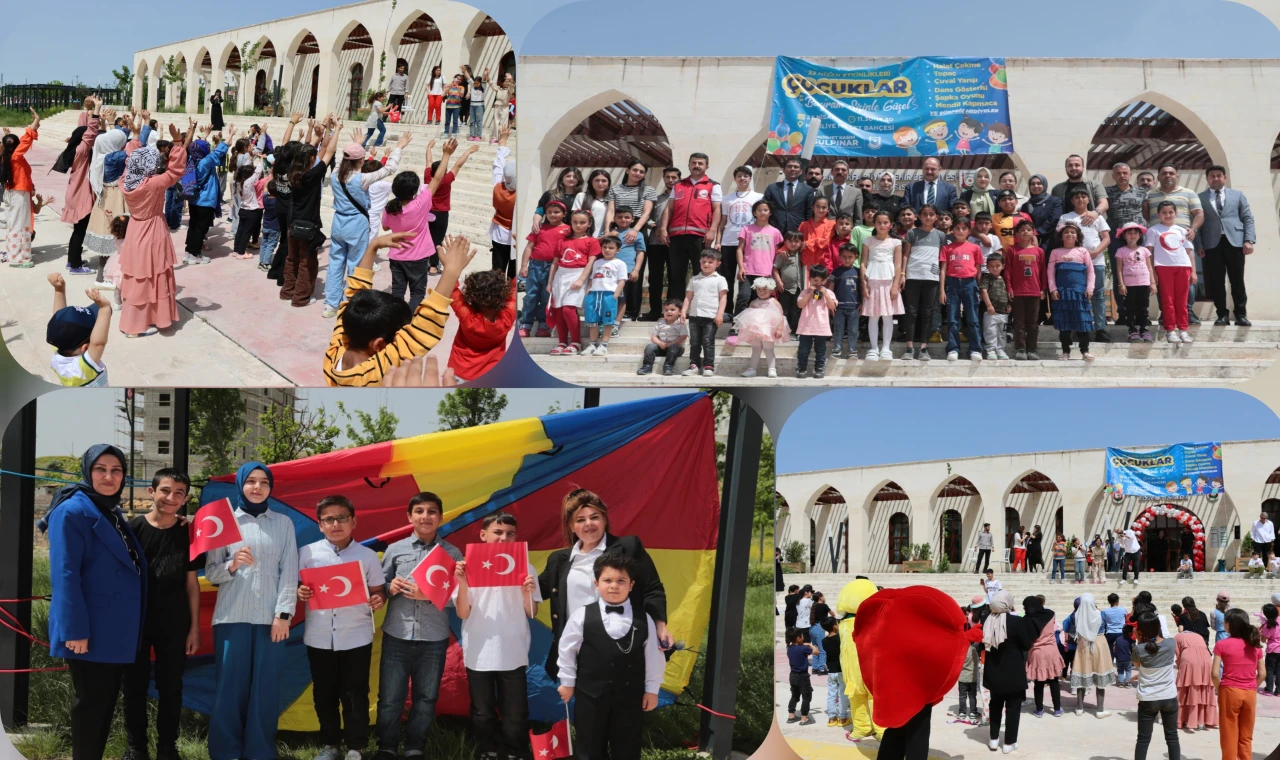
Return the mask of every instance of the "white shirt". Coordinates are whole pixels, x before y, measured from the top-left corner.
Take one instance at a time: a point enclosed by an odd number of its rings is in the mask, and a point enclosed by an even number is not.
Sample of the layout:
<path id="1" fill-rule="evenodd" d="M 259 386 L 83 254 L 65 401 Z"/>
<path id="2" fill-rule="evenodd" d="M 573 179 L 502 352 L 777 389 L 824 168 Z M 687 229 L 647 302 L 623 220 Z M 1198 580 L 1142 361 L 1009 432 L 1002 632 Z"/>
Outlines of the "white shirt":
<path id="1" fill-rule="evenodd" d="M 528 652 L 531 641 L 527 603 L 522 586 L 495 586 L 489 587 L 467 588 L 471 608 L 470 614 L 462 622 L 461 646 L 463 650 L 465 667 L 471 670 L 488 672 L 509 671 L 528 666 Z M 539 585 L 535 582 L 532 597 L 534 604 L 542 601 Z M 536 578 L 537 573 L 532 564 L 528 564 L 528 574 Z M 456 604 L 458 588 L 452 593 Z"/>
<path id="2" fill-rule="evenodd" d="M 582 644 L 585 619 L 585 606 L 575 609 L 567 622 L 560 638 L 558 659 L 560 685 L 574 687 L 576 683 L 577 656 Z M 646 614 L 647 638 L 644 646 L 645 670 L 645 693 L 656 695 L 660 689 L 666 665 L 665 657 L 659 647 L 655 624 L 652 618 Z M 605 629 L 610 637 L 618 641 L 628 634 L 633 622 L 633 610 L 629 600 L 624 600 L 621 605 L 624 609 L 622 613 L 606 613 L 604 600 L 598 600 L 598 604 Z"/>
<path id="3" fill-rule="evenodd" d="M 595 587 L 594 564 L 597 558 L 602 555 L 605 549 L 603 538 L 594 548 L 584 553 L 580 552 L 581 542 L 575 542 L 570 554 L 570 568 L 567 577 L 566 609 L 572 611 L 576 610 L 598 600 L 598 595 Z"/>
<path id="4" fill-rule="evenodd" d="M 314 610 L 307 606 L 304 645 L 318 649 L 342 651 L 358 648 L 373 643 L 372 611 L 367 603 L 329 610 Z M 360 561 L 367 587 L 380 588 L 386 583 L 380 560 L 373 550 L 354 540 L 341 552 L 327 538 L 302 547 L 299 551 L 299 569 L 327 567 L 354 561 Z M 363 597 L 363 590 L 353 589 L 352 594 Z"/>
<path id="5" fill-rule="evenodd" d="M 1265 523 L 1260 520 L 1253 522 L 1250 531 L 1251 539 L 1256 543 L 1270 543 L 1274 541 L 1275 537 L 1274 523 L 1268 519 Z"/>
<path id="6" fill-rule="evenodd" d="M 1124 538 L 1123 543 L 1125 553 L 1138 553 L 1141 547 L 1135 532 L 1131 529 L 1126 529 L 1123 534 Z"/>
<path id="7" fill-rule="evenodd" d="M 1100 233 L 1110 230 L 1104 215 L 1099 215 L 1092 225 L 1085 226 L 1081 221 L 1081 215 L 1073 211 L 1065 214 L 1059 219 L 1058 230 L 1067 222 L 1072 222 L 1081 228 L 1082 239 L 1079 244 L 1091 251 L 1097 249 L 1101 242 Z M 1106 249 L 1094 256 L 1092 262 L 1094 266 L 1103 266 L 1106 261 Z"/>
<path id="8" fill-rule="evenodd" d="M 390 198 L 392 187 L 392 179 L 383 179 L 369 186 L 368 191 L 370 198 L 369 214 L 371 239 L 383 234 L 381 226 L 384 210 Z"/>
<path id="9" fill-rule="evenodd" d="M 598 291 L 614 292 L 620 282 L 626 280 L 628 276 L 628 271 L 625 263 L 616 258 L 610 259 L 599 259 L 594 263 L 590 286 L 589 290 L 593 292 Z"/>
<path id="10" fill-rule="evenodd" d="M 763 199 L 763 193 L 752 191 L 742 192 L 736 190 L 732 193 L 724 196 L 721 201 L 723 217 L 726 221 L 721 240 L 723 246 L 739 246 L 738 236 L 742 228 L 754 222 L 751 210 L 756 202 Z"/>
<path id="11" fill-rule="evenodd" d="M 1191 267 L 1193 244 L 1186 236 L 1187 230 L 1180 226 L 1153 225 L 1148 228 L 1145 241 L 1146 245 L 1153 253 L 1153 262 L 1155 266 L 1184 267 Z"/>
<path id="12" fill-rule="evenodd" d="M 988 603 L 990 603 L 992 596 L 1002 590 L 1002 584 L 998 579 L 984 580 L 984 586 L 986 590 Z"/>
<path id="13" fill-rule="evenodd" d="M 1249 567 L 1256 567 L 1261 568 L 1265 566 L 1263 560 L 1259 557 L 1251 558 L 1248 564 Z"/>
<path id="14" fill-rule="evenodd" d="M 699 273 L 690 280 L 687 286 L 687 292 L 692 294 L 687 315 L 693 317 L 715 318 L 719 309 L 719 297 L 721 293 L 727 292 L 727 282 L 721 274 L 715 273 L 709 276 Z"/>
<path id="15" fill-rule="evenodd" d="M 1021 533 L 1015 533 L 1014 538 L 1013 548 L 1018 549 L 1025 549 L 1025 539 Z"/>
<path id="16" fill-rule="evenodd" d="M 798 625 L 807 628 L 813 602 L 812 597 L 803 597 L 797 601 L 797 617 Z"/>

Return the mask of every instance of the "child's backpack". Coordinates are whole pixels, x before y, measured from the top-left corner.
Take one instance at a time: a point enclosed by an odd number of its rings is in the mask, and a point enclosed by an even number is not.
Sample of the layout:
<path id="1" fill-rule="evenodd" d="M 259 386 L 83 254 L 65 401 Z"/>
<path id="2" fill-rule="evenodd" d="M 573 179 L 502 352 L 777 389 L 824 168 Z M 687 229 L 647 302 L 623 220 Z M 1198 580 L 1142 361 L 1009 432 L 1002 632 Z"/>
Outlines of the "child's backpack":
<path id="1" fill-rule="evenodd" d="M 198 171 L 197 164 L 189 161 L 189 165 L 180 182 L 180 189 L 183 200 L 192 201 L 196 200 L 199 194 L 200 185 L 197 181 Z"/>

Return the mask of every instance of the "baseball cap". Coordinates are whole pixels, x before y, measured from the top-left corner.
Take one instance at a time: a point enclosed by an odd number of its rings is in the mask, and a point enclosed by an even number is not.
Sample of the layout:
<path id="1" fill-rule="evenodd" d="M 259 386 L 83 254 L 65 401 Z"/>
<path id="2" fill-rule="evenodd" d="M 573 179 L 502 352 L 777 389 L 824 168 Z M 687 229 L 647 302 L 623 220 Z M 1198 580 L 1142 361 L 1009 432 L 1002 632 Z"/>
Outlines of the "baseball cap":
<path id="1" fill-rule="evenodd" d="M 349 160 L 361 160 L 367 158 L 367 152 L 364 147 L 357 143 L 352 142 L 345 147 L 343 153 L 344 159 Z"/>
<path id="2" fill-rule="evenodd" d="M 1008 197 L 1017 198 L 1017 195 L 1015 191 L 1007 189 L 998 192 L 997 200 L 1002 199 Z"/>
<path id="3" fill-rule="evenodd" d="M 1227 592 L 1218 592 L 1216 599 L 1219 602 L 1231 602 L 1230 596 Z"/>
<path id="4" fill-rule="evenodd" d="M 76 306 L 66 306 L 54 313 L 47 326 L 46 341 L 62 352 L 74 350 L 88 341 L 98 316 L 99 307 L 95 304 L 86 307 Z"/>

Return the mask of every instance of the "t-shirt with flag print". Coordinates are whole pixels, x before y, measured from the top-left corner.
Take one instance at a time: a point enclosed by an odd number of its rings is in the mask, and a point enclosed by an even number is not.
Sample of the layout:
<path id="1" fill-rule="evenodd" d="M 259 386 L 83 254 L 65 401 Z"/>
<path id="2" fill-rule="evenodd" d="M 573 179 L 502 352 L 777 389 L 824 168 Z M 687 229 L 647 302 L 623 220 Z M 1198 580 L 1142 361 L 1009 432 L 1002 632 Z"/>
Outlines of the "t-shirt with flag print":
<path id="1" fill-rule="evenodd" d="M 579 238 L 567 238 L 559 242 L 556 249 L 556 261 L 561 269 L 574 269 L 585 268 L 591 257 L 599 257 L 601 252 L 599 240 L 590 236 Z"/>
<path id="2" fill-rule="evenodd" d="M 1192 244 L 1188 238 L 1186 229 L 1178 225 L 1168 226 L 1161 224 L 1148 227 L 1145 244 L 1153 253 L 1153 262 L 1156 267 L 1192 267 L 1190 255 Z"/>

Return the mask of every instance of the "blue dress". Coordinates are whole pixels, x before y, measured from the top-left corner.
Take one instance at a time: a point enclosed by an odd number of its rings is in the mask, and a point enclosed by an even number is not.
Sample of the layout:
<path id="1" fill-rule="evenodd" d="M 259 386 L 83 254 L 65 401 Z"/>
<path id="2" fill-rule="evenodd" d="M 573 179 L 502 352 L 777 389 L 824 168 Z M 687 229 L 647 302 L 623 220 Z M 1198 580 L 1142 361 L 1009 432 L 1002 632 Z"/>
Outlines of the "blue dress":
<path id="1" fill-rule="evenodd" d="M 1091 302 L 1087 296 L 1088 266 L 1077 262 L 1058 262 L 1055 266 L 1055 282 L 1059 298 L 1051 304 L 1054 327 L 1060 331 L 1091 332 L 1095 331 Z"/>

